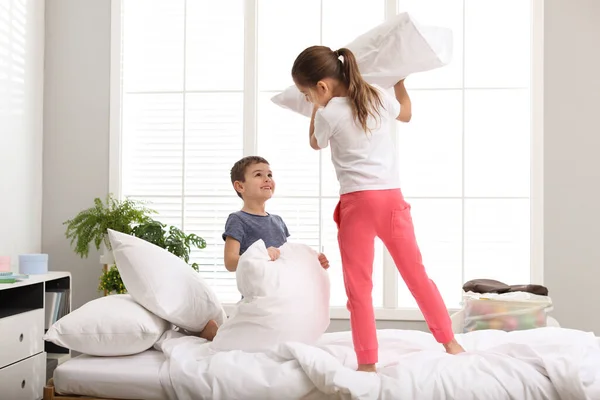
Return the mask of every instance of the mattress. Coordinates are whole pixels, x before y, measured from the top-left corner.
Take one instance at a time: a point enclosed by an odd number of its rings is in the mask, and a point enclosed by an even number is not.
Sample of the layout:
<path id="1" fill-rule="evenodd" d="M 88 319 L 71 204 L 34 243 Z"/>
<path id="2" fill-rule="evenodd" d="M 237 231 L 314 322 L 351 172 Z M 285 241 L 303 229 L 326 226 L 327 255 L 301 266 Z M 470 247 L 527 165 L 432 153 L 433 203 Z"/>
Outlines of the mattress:
<path id="1" fill-rule="evenodd" d="M 148 350 L 132 356 L 114 357 L 96 357 L 85 355 L 78 356 L 58 366 L 54 373 L 54 385 L 57 394 L 68 395 L 82 395 L 94 397 L 125 399 L 163 400 L 168 398 L 160 383 L 160 369 L 165 359 L 163 353 L 155 350 Z"/>

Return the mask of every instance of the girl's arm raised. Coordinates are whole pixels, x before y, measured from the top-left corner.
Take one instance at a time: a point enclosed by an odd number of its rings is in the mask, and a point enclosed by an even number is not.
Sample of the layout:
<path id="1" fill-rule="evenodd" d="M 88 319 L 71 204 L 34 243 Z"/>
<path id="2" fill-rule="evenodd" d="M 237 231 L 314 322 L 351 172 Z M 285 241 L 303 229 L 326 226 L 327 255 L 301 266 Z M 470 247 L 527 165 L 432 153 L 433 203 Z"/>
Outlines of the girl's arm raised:
<path id="1" fill-rule="evenodd" d="M 394 87 L 395 96 L 400 104 L 400 112 L 396 119 L 402 122 L 410 122 L 412 115 L 411 105 L 412 106 L 410 98 L 404 85 L 404 79 L 397 83 Z"/>

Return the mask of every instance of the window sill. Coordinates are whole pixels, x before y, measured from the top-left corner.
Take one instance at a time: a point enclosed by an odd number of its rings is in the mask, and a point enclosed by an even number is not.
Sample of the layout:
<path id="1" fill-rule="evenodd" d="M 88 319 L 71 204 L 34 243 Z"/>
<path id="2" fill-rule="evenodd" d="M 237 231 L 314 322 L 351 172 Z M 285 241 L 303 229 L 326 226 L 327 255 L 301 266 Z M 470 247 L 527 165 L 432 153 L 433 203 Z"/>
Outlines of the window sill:
<path id="1" fill-rule="evenodd" d="M 375 313 L 375 319 L 378 321 L 405 321 L 424 322 L 425 320 L 423 315 L 419 309 L 415 308 L 387 308 L 377 307 L 374 309 Z M 350 317 L 349 311 L 344 307 L 330 307 L 330 318 L 333 320 L 348 320 Z M 451 315 L 459 311 L 458 309 L 448 309 L 450 315 Z"/>
<path id="2" fill-rule="evenodd" d="M 377 307 L 375 310 L 375 319 L 379 321 L 407 321 L 424 322 L 425 320 L 421 311 L 415 308 L 385 308 Z M 348 310 L 344 307 L 330 307 L 330 319 L 335 320 L 348 320 L 350 316 Z M 235 310 L 236 304 L 224 304 L 223 307 L 227 315 L 230 315 L 233 310 Z M 458 309 L 449 309 L 449 314 L 451 315 L 459 311 Z"/>

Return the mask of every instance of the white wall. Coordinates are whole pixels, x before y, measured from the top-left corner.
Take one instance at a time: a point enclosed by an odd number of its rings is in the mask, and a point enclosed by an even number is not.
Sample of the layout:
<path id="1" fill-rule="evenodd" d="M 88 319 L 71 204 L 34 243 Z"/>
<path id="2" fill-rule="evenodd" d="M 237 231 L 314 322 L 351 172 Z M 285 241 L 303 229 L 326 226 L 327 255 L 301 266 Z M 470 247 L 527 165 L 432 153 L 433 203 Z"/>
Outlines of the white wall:
<path id="1" fill-rule="evenodd" d="M 46 64 L 45 76 L 43 209 L 42 249 L 50 255 L 50 269 L 70 271 L 73 277 L 73 305 L 77 307 L 99 295 L 97 290 L 101 268 L 97 252 L 91 250 L 89 258 L 81 259 L 71 249 L 65 237 L 64 221 L 73 217 L 81 210 L 92 206 L 94 197 L 105 197 L 108 191 L 109 91 L 110 21 L 110 0 L 46 0 Z"/>
<path id="2" fill-rule="evenodd" d="M 39 253 L 41 248 L 42 180 L 43 79 L 44 45 L 44 0 L 8 0 L 0 3 L 0 255 L 11 255 L 13 271 L 18 269 L 17 255 L 27 253 Z"/>
<path id="3" fill-rule="evenodd" d="M 600 0 L 546 0 L 545 7 L 544 129 L 545 185 L 544 205 L 545 235 L 545 281 L 555 304 L 555 316 L 563 325 L 600 333 L 600 320 L 595 312 L 600 304 L 600 171 L 600 12 Z"/>
<path id="4" fill-rule="evenodd" d="M 600 281 L 600 223 L 600 158 L 597 153 L 600 148 L 600 59 L 597 42 L 600 37 L 600 0 L 545 0 L 544 87 L 544 151 L 545 185 L 544 202 L 545 282 L 555 303 L 554 315 L 564 326 L 595 331 L 600 335 L 600 321 L 592 312 L 600 301 L 600 291 L 595 288 Z M 95 252 L 89 260 L 79 260 L 70 250 L 64 238 L 64 228 L 60 223 L 91 203 L 94 196 L 104 196 L 108 190 L 108 167 L 110 0 L 47 0 L 47 50 L 45 130 L 43 250 L 52 255 L 52 268 L 71 270 L 75 280 L 75 306 L 97 295 L 96 289 L 100 267 Z M 386 328 L 425 329 L 424 323 L 382 321 L 378 326 Z M 347 321 L 332 321 L 331 330 L 348 329 Z"/>

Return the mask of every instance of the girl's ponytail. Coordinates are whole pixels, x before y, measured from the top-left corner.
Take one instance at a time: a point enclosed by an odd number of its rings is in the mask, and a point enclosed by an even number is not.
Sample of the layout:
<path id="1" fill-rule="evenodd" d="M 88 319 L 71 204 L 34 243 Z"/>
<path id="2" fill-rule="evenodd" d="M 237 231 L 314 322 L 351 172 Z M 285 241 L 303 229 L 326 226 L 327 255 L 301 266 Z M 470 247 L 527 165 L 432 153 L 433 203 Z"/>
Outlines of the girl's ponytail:
<path id="1" fill-rule="evenodd" d="M 377 118 L 380 114 L 380 107 L 383 107 L 379 92 L 362 78 L 357 62 L 352 52 L 345 47 L 333 52 L 328 46 L 311 46 L 302 51 L 294 62 L 291 73 L 295 83 L 309 88 L 313 87 L 321 80 L 328 78 L 333 78 L 342 82 L 347 87 L 353 118 L 365 132 L 371 131 L 368 125 L 369 117 Z"/>
<path id="2" fill-rule="evenodd" d="M 356 59 L 351 51 L 346 48 L 341 48 L 334 53 L 338 56 L 343 57 L 342 65 L 343 67 L 343 78 L 348 87 L 348 95 L 353 115 L 355 119 L 365 131 L 371 131 L 367 124 L 369 116 L 376 118 L 380 115 L 379 110 L 383 105 L 379 94 L 377 90 L 371 86 L 362 78 Z"/>

